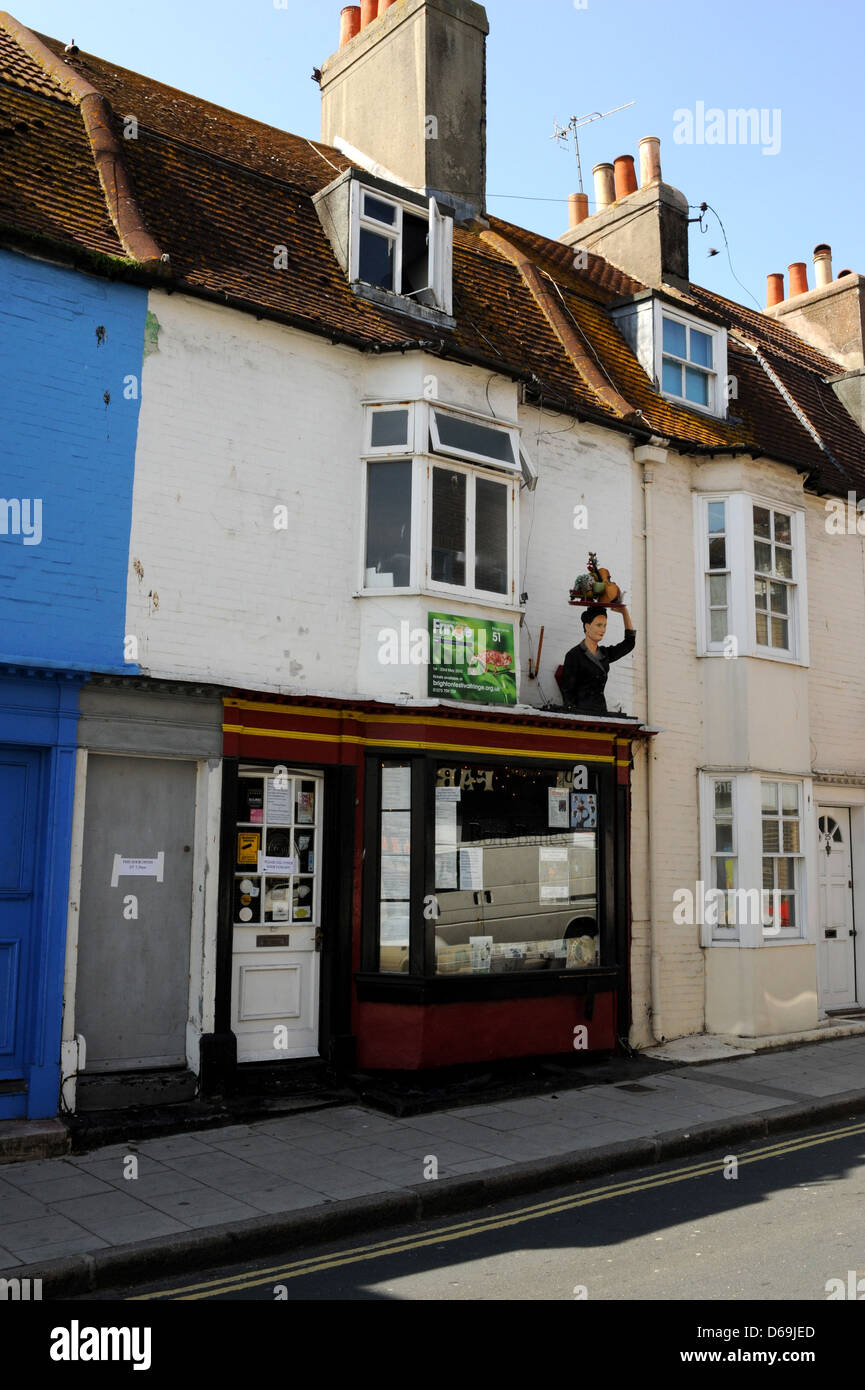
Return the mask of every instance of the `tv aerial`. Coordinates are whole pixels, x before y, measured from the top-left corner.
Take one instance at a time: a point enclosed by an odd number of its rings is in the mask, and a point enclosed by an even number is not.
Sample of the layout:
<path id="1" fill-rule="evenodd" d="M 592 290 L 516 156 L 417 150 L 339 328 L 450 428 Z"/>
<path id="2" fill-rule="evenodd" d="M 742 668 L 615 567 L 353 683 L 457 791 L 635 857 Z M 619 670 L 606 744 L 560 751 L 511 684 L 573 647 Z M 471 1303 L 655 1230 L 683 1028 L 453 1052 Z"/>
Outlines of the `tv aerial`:
<path id="1" fill-rule="evenodd" d="M 584 192 L 578 133 L 580 129 L 598 120 L 603 119 L 617 112 L 635 105 L 635 99 L 618 107 L 604 113 L 594 112 L 580 117 L 572 116 L 566 126 L 560 126 L 554 121 L 554 135 L 550 138 L 554 139 L 562 146 L 567 147 L 570 138 L 573 138 L 578 174 L 579 192 Z"/>

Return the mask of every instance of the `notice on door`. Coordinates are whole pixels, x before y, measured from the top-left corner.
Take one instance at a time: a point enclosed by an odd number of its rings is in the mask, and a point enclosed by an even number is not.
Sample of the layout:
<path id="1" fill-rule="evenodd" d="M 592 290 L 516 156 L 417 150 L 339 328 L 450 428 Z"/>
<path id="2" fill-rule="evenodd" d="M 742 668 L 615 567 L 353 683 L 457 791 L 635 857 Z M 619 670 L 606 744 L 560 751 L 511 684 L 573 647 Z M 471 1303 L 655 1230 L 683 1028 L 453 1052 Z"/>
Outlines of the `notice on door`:
<path id="1" fill-rule="evenodd" d="M 154 877 L 159 883 L 163 883 L 164 871 L 164 852 L 159 852 L 155 858 L 141 858 L 125 857 L 118 854 L 114 854 L 111 886 L 116 888 L 120 877 L 131 876 L 141 877 L 148 876 Z"/>

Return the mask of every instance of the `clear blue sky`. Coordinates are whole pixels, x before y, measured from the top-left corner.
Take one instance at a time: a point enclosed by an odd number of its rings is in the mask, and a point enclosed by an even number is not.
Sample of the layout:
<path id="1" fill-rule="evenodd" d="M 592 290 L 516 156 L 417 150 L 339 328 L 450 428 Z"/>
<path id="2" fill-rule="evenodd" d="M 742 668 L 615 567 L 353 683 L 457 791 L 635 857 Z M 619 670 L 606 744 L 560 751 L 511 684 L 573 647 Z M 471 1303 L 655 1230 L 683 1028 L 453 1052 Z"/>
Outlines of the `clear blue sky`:
<path id="1" fill-rule="evenodd" d="M 488 50 L 488 187 L 492 212 L 555 237 L 567 227 L 567 194 L 577 188 L 575 157 L 550 140 L 553 123 L 634 100 L 637 105 L 586 128 L 581 144 L 584 178 L 591 198 L 591 165 L 637 149 L 637 140 L 646 133 L 661 137 L 664 178 L 696 204 L 706 200 L 724 220 L 736 275 L 763 306 L 766 274 L 803 259 L 810 268 L 813 245 L 826 240 L 833 247 L 834 267 L 865 271 L 862 132 L 865 127 L 865 86 L 862 69 L 865 22 L 861 0 L 724 0 L 724 4 L 695 0 L 486 0 L 491 29 Z M 315 138 L 319 133 L 319 92 L 309 73 L 337 47 L 341 0 L 289 0 L 287 9 L 275 9 L 274 0 L 27 0 L 12 0 L 11 11 L 21 22 L 159 80 L 276 126 Z M 752 108 L 780 115 L 780 150 L 764 155 L 760 144 L 675 143 L 676 110 L 696 112 L 699 101 L 706 109 Z M 706 236 L 691 228 L 691 278 L 742 302 L 752 302 L 732 277 L 718 222 L 710 217 Z"/>

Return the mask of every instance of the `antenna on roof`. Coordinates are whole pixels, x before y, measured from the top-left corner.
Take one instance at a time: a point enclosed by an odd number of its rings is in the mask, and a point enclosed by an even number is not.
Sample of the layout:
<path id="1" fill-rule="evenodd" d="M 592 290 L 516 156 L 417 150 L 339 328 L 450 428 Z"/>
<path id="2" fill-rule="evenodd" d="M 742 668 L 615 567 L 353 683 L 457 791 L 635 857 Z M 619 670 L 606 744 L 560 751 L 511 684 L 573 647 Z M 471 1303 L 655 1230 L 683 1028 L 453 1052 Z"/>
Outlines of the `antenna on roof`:
<path id="1" fill-rule="evenodd" d="M 555 139 L 560 145 L 567 147 L 569 138 L 573 137 L 578 172 L 579 192 L 584 192 L 580 155 L 578 132 L 582 127 L 634 105 L 635 99 L 605 113 L 597 112 L 590 113 L 581 117 L 572 116 L 566 127 L 562 127 L 554 122 L 554 134 L 551 138 Z"/>

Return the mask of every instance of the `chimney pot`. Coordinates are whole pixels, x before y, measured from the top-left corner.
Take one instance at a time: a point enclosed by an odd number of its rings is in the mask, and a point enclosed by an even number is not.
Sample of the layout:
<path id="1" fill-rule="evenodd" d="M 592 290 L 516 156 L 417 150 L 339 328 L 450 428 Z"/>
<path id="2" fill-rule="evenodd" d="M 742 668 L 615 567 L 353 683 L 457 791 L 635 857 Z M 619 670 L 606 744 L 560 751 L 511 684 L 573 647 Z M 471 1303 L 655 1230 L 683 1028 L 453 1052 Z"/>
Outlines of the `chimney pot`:
<path id="1" fill-rule="evenodd" d="M 833 278 L 832 269 L 831 247 L 826 244 L 818 244 L 814 249 L 813 256 L 816 288 L 830 284 Z"/>
<path id="2" fill-rule="evenodd" d="M 361 25 L 361 9 L 359 5 L 353 5 L 342 8 L 340 16 L 340 49 L 359 33 Z"/>
<path id="3" fill-rule="evenodd" d="M 614 165 L 615 196 L 617 201 L 638 190 L 633 155 L 623 155 L 615 158 Z"/>
<path id="4" fill-rule="evenodd" d="M 378 15 L 378 0 L 361 0 L 360 10 L 361 16 L 360 26 L 364 30 Z"/>
<path id="5" fill-rule="evenodd" d="M 807 266 L 805 262 L 792 263 L 788 266 L 789 282 L 789 298 L 793 298 L 808 292 Z"/>
<path id="6" fill-rule="evenodd" d="M 588 216 L 588 196 L 584 193 L 574 193 L 569 196 L 569 223 L 572 228 L 577 226 L 585 220 Z"/>
<path id="7" fill-rule="evenodd" d="M 660 139 L 656 137 L 644 137 L 638 143 L 640 166 L 640 186 L 645 187 L 651 182 L 662 180 L 660 153 Z"/>
<path id="8" fill-rule="evenodd" d="M 614 174 L 613 165 L 609 163 L 600 163 L 593 167 L 593 173 L 595 192 L 596 211 L 600 211 L 612 204 L 616 198 L 614 183 Z"/>
<path id="9" fill-rule="evenodd" d="M 770 273 L 767 277 L 767 291 L 766 308 L 770 308 L 784 300 L 784 277 L 782 273 Z"/>

